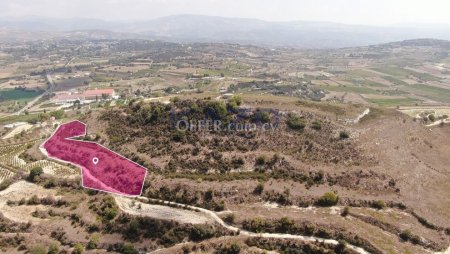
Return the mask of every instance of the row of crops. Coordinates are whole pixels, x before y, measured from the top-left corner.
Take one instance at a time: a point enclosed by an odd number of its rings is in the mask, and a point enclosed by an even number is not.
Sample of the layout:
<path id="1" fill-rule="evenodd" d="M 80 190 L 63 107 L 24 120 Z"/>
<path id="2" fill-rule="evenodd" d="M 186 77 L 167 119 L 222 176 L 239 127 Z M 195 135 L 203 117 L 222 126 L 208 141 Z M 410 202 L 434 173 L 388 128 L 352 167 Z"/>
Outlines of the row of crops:
<path id="1" fill-rule="evenodd" d="M 14 175 L 16 170 L 23 170 L 27 172 L 36 167 L 41 167 L 44 171 L 44 173 L 54 175 L 58 177 L 72 177 L 79 174 L 78 170 L 62 163 L 46 159 L 32 162 L 27 162 L 21 158 L 19 156 L 35 144 L 43 142 L 44 138 L 30 140 L 31 138 L 27 135 L 29 137 L 22 137 L 18 140 L 13 138 L 0 141 L 0 183 Z M 51 132 L 50 130 L 42 130 L 46 133 Z"/>

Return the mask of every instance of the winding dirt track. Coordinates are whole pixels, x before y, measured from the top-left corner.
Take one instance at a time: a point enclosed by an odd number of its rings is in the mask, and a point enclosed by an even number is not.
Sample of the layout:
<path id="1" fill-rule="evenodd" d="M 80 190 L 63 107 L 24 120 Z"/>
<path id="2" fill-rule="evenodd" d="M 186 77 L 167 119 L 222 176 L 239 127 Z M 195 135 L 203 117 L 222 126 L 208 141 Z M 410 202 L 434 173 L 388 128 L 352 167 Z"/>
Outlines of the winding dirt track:
<path id="1" fill-rule="evenodd" d="M 116 195 L 114 196 L 117 206 L 124 212 L 132 215 L 143 216 L 148 216 L 155 219 L 170 220 L 178 222 L 184 224 L 190 223 L 191 224 L 202 224 L 215 222 L 211 218 L 206 216 L 202 213 L 184 209 L 178 209 L 162 205 L 156 205 L 143 203 L 123 196 Z"/>
<path id="2" fill-rule="evenodd" d="M 213 221 L 217 223 L 223 227 L 231 231 L 235 232 L 239 232 L 239 236 L 258 237 L 276 239 L 290 239 L 299 240 L 307 242 L 317 242 L 329 244 L 333 245 L 337 245 L 338 241 L 331 239 L 327 239 L 309 236 L 296 235 L 288 234 L 266 233 L 256 233 L 248 231 L 226 224 L 217 214 L 217 213 L 203 208 L 186 205 L 173 202 L 166 201 L 154 199 L 150 199 L 145 197 L 138 197 L 135 199 L 140 200 L 145 202 L 149 201 L 153 202 L 157 202 L 162 205 L 152 205 L 146 204 L 144 205 L 151 206 L 157 206 L 161 207 L 163 205 L 168 206 L 177 206 L 192 210 L 198 212 L 203 213 L 203 215 L 207 221 Z M 362 248 L 347 243 L 347 247 L 361 254 L 370 254 L 369 252 Z M 166 207 L 165 211 L 169 211 L 176 214 L 181 215 L 178 208 Z M 185 223 L 190 222 L 193 218 L 186 213 L 183 214 L 188 217 L 181 219 Z M 448 249 L 442 252 L 435 252 L 432 254 L 450 254 L 450 245 Z M 143 212 L 138 215 L 144 216 L 155 217 L 155 214 L 150 214 Z M 120 197 L 121 201 L 128 200 L 130 203 L 133 199 L 124 197 Z M 158 249 L 150 253 L 157 253 L 166 249 Z M 194 219 L 194 224 L 199 222 L 198 219 Z M 197 212 L 196 214 L 197 218 L 199 215 Z M 128 211 L 123 210 L 124 212 Z"/>
<path id="3" fill-rule="evenodd" d="M 153 202 L 157 202 L 163 205 L 168 205 L 184 207 L 191 210 L 200 212 L 206 217 L 214 221 L 223 227 L 231 231 L 240 233 L 238 234 L 242 236 L 255 237 L 283 239 L 290 239 L 301 240 L 307 242 L 317 242 L 329 244 L 333 245 L 337 245 L 338 241 L 331 239 L 327 239 L 309 236 L 296 235 L 286 234 L 264 233 L 257 233 L 251 232 L 226 224 L 215 212 L 202 208 L 171 202 L 160 200 L 153 199 L 149 199 L 144 197 L 138 197 L 135 199 L 140 200 L 145 202 L 149 201 Z M 361 254 L 371 254 L 362 248 L 349 244 L 347 244 L 347 247 Z M 148 214 L 142 213 L 139 215 L 153 217 L 154 214 Z M 133 199 L 122 197 L 119 199 L 128 199 L 130 203 Z M 192 218 L 190 217 L 182 219 L 188 221 Z M 179 209 L 169 207 L 174 210 L 179 210 Z M 119 205 L 124 212 L 127 212 L 127 210 L 123 210 L 121 206 Z M 124 201 L 120 200 L 122 202 Z"/>

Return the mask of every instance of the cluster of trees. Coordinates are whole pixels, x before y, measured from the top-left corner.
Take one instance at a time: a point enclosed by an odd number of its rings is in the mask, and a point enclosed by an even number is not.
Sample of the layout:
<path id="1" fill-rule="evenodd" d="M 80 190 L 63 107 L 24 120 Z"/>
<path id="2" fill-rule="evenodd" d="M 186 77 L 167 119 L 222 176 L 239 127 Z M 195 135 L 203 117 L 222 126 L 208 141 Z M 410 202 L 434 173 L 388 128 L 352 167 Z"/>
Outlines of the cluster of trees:
<path id="1" fill-rule="evenodd" d="M 223 211 L 225 208 L 225 202 L 217 200 L 215 196 L 215 192 L 213 190 L 209 190 L 202 192 L 198 191 L 192 192 L 187 189 L 180 186 L 176 186 L 175 188 L 171 188 L 164 186 L 156 190 L 149 190 L 146 195 L 146 196 L 150 198 L 164 200 L 189 205 L 201 207 L 211 210 L 218 211 Z"/>
<path id="2" fill-rule="evenodd" d="M 112 149 L 119 151 L 128 158 L 146 167 L 154 168 L 159 171 L 171 173 L 192 169 L 202 173 L 214 170 L 215 172 L 228 173 L 233 169 L 237 169 L 250 162 L 246 161 L 242 158 L 230 158 L 222 154 L 228 151 L 257 151 L 262 147 L 268 149 L 278 145 L 272 142 L 267 144 L 259 137 L 259 132 L 230 132 L 226 131 L 212 132 L 208 135 L 204 135 L 203 129 L 193 131 L 182 126 L 177 128 L 180 122 L 187 123 L 190 127 L 201 124 L 200 120 L 210 120 L 211 127 L 214 120 L 221 120 L 222 126 L 226 129 L 228 123 L 256 125 L 267 122 L 275 124 L 279 121 L 286 121 L 287 128 L 300 131 L 307 127 L 318 132 L 317 135 L 300 135 L 290 142 L 293 149 L 298 149 L 296 155 L 300 159 L 306 158 L 312 160 L 331 162 L 337 162 L 351 158 L 353 162 L 359 160 L 356 149 L 348 146 L 342 148 L 343 144 L 336 142 L 330 142 L 332 131 L 327 127 L 323 132 L 324 126 L 322 121 L 313 120 L 315 115 L 304 113 L 304 117 L 294 114 L 285 116 L 274 111 L 245 109 L 239 107 L 242 103 L 242 98 L 235 96 L 226 102 L 208 99 L 198 100 L 181 100 L 174 97 L 171 104 L 164 105 L 157 103 L 148 104 L 134 100 L 119 109 L 108 110 L 103 113 L 100 119 L 108 122 L 106 132 Z M 268 173 L 275 169 L 286 169 L 288 166 L 261 157 L 254 163 L 255 169 L 258 173 Z M 164 164 L 162 168 L 156 168 L 148 158 L 166 156 L 170 157 L 169 162 Z M 308 187 L 319 182 L 308 176 L 301 176 L 301 180 L 308 180 Z M 136 145 L 137 151 L 133 152 L 121 146 L 126 143 Z M 280 133 L 280 138 L 287 138 L 284 133 Z M 338 153 L 332 152 L 339 149 L 343 151 Z M 144 139 L 149 142 L 137 142 Z M 183 144 L 195 144 L 188 147 Z M 285 171 L 282 175 L 291 173 Z M 187 155 L 192 158 L 187 160 Z"/>
<path id="3" fill-rule="evenodd" d="M 240 245 L 236 243 L 233 243 L 229 245 L 219 246 L 214 253 L 215 254 L 237 254 L 241 253 L 241 247 Z"/>
<path id="4" fill-rule="evenodd" d="M 293 130 L 300 131 L 304 130 L 306 126 L 306 122 L 304 117 L 299 116 L 293 113 L 289 113 L 286 120 L 286 125 L 291 129 Z M 315 120 L 310 124 L 310 128 L 311 128 L 314 130 L 318 131 L 322 129 L 322 122 Z"/>
<path id="5" fill-rule="evenodd" d="M 108 195 L 104 195 L 97 201 L 99 202 L 92 201 L 89 207 L 89 208 L 98 214 L 102 221 L 104 222 L 108 222 L 114 220 L 119 213 L 119 210 L 115 202 L 113 197 Z M 97 197 L 96 199 L 93 200 L 97 200 Z"/>
<path id="6" fill-rule="evenodd" d="M 351 252 L 347 252 L 346 245 L 345 241 L 340 241 L 338 246 L 334 246 L 328 245 L 321 243 L 311 243 L 303 242 L 292 240 L 274 239 L 260 238 L 248 238 L 245 243 L 249 246 L 257 247 L 261 249 L 275 251 L 282 253 L 289 254 L 305 253 L 322 254 L 335 254 L 353 253 Z"/>
<path id="7" fill-rule="evenodd" d="M 34 124 L 38 122 L 43 122 L 48 120 L 52 117 L 54 117 L 56 119 L 60 119 L 64 118 L 65 114 L 65 112 L 62 108 L 61 110 L 53 111 L 48 113 L 44 111 L 43 113 L 40 113 L 35 117 L 29 120 L 28 122 Z"/>
<path id="8" fill-rule="evenodd" d="M 265 219 L 257 217 L 252 219 L 246 220 L 243 221 L 242 225 L 244 229 L 252 232 L 261 233 L 278 233 L 295 234 L 302 235 L 315 236 L 325 238 L 329 238 L 333 236 L 333 232 L 323 227 L 310 223 L 298 223 L 288 217 L 284 217 L 277 220 L 273 220 Z"/>
<path id="9" fill-rule="evenodd" d="M 286 206 L 295 204 L 301 207 L 307 207 L 313 205 L 325 207 L 333 206 L 337 204 L 339 200 L 339 198 L 337 194 L 333 192 L 327 192 L 322 196 L 316 199 L 310 198 L 312 199 L 304 198 L 295 198 L 290 195 L 289 189 L 285 188 L 283 192 L 276 192 L 272 190 L 264 193 L 263 199 L 269 202 L 274 202 L 280 205 Z M 257 194 L 262 193 L 263 187 L 265 187 L 261 184 L 257 184 L 259 185 L 254 189 L 254 193 Z"/>
<path id="10" fill-rule="evenodd" d="M 400 238 L 404 241 L 408 241 L 414 244 L 424 245 L 425 244 L 423 240 L 418 236 L 413 234 L 410 230 L 406 229 L 407 230 L 403 230 L 399 235 Z"/>
<path id="11" fill-rule="evenodd" d="M 249 231 L 260 233 L 284 233 L 296 235 L 301 235 L 312 236 L 329 239 L 336 239 L 341 243 L 334 248 L 335 253 L 344 253 L 346 242 L 350 243 L 353 245 L 361 247 L 372 253 L 382 253 L 369 242 L 363 238 L 359 236 L 341 229 L 329 228 L 325 226 L 311 223 L 309 222 L 297 222 L 286 217 L 284 217 L 277 220 L 271 220 L 260 218 L 256 218 L 243 221 L 243 228 Z M 268 250 L 272 248 L 264 248 Z M 307 252 L 310 253 L 317 253 L 315 252 Z M 291 253 L 290 251 L 285 253 Z"/>
<path id="12" fill-rule="evenodd" d="M 134 102 L 130 102 L 128 109 L 131 113 L 129 117 L 128 118 L 129 122 L 133 124 L 136 123 L 142 125 L 144 125 L 157 122 L 164 113 L 164 112 L 168 110 L 168 108 L 164 106 L 159 104 L 145 105 L 141 102 L 138 103 Z"/>
<path id="13" fill-rule="evenodd" d="M 18 205 L 18 206 L 25 205 L 40 205 L 40 204 L 48 206 L 60 207 L 64 206 L 68 206 L 69 204 L 66 200 L 62 198 L 60 199 L 56 199 L 52 196 L 48 196 L 43 198 L 39 198 L 37 195 L 33 195 L 28 199 L 22 198 L 22 199 L 18 201 L 14 201 L 8 200 L 7 203 L 9 206 Z"/>
<path id="14" fill-rule="evenodd" d="M 165 246 L 170 246 L 181 242 L 185 240 L 196 241 L 200 241 L 214 237 L 220 236 L 224 234 L 224 232 L 212 225 L 202 225 L 204 224 L 197 225 L 181 224 L 171 221 L 158 220 L 146 217 L 135 217 L 130 215 L 122 214 L 115 221 L 112 231 L 114 232 L 121 233 L 124 239 L 132 242 L 136 242 L 143 238 L 150 239 L 154 239 L 159 241 L 159 243 Z"/>

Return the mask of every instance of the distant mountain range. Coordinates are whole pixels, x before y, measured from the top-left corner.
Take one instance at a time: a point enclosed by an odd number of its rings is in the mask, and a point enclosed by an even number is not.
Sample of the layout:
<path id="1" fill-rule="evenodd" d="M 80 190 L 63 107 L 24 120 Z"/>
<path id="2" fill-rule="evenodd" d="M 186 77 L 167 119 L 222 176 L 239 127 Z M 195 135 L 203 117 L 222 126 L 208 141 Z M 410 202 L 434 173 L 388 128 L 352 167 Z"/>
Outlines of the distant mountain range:
<path id="1" fill-rule="evenodd" d="M 91 19 L 53 19 L 37 17 L 11 18 L 0 18 L 0 39 L 42 39 L 59 37 L 113 39 L 156 39 L 177 42 L 218 42 L 250 44 L 275 47 L 279 46 L 309 48 L 335 48 L 361 46 L 421 38 L 429 38 L 450 40 L 450 26 L 442 25 L 437 26 L 423 25 L 405 25 L 393 27 L 383 27 L 356 25 L 350 25 L 326 22 L 293 21 L 289 22 L 272 22 L 254 19 L 229 18 L 194 15 L 178 15 L 165 17 L 147 21 L 131 22 L 113 22 Z"/>

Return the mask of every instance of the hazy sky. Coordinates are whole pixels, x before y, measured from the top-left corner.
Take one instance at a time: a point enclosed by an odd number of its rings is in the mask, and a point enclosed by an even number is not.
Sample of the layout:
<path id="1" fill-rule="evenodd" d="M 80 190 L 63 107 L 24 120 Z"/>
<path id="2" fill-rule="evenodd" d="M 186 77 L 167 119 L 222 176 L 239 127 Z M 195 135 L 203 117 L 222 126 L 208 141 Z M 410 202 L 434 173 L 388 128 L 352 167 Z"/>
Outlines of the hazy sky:
<path id="1" fill-rule="evenodd" d="M 276 21 L 298 20 L 327 21 L 354 24 L 362 24 L 383 25 L 403 23 L 441 23 L 450 24 L 450 0 L 444 0 L 0 0 L 0 16 L 28 16 L 28 15 L 63 18 L 74 17 L 93 18 L 109 20 L 142 20 L 177 14 L 198 14 L 218 16 L 254 18 Z"/>

